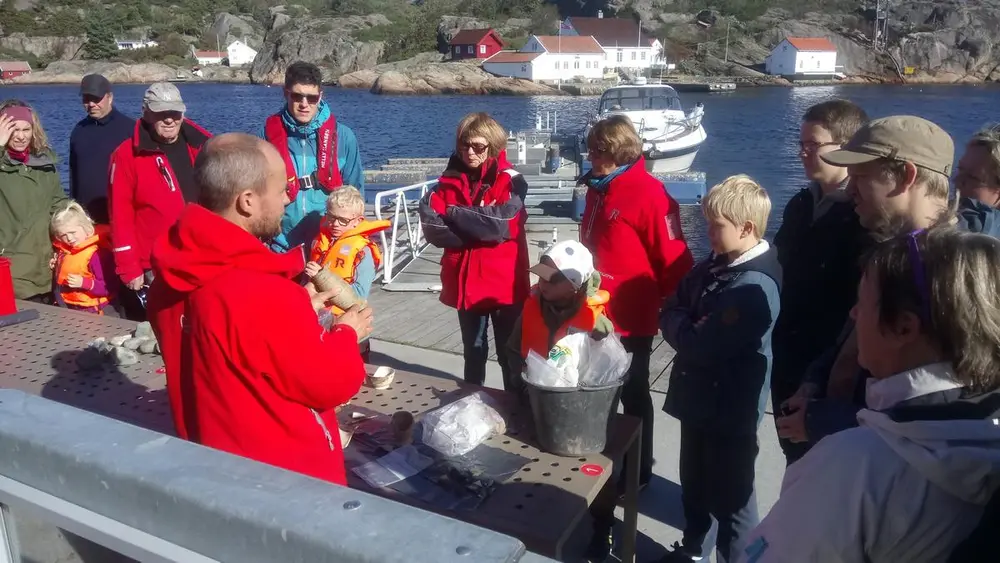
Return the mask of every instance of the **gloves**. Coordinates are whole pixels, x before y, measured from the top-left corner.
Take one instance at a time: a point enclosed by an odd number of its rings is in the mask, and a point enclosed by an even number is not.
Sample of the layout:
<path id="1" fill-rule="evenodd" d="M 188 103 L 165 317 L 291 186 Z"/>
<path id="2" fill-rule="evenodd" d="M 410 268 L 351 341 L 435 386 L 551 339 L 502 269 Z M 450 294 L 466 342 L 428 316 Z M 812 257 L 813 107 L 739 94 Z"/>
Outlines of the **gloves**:
<path id="1" fill-rule="evenodd" d="M 595 270 L 591 275 L 589 280 L 587 280 L 586 285 L 586 293 L 587 297 L 593 297 L 600 288 L 601 278 L 601 274 Z"/>
<path id="2" fill-rule="evenodd" d="M 594 329 L 590 332 L 590 337 L 595 340 L 599 341 L 615 331 L 610 320 L 603 314 L 597 318 Z"/>

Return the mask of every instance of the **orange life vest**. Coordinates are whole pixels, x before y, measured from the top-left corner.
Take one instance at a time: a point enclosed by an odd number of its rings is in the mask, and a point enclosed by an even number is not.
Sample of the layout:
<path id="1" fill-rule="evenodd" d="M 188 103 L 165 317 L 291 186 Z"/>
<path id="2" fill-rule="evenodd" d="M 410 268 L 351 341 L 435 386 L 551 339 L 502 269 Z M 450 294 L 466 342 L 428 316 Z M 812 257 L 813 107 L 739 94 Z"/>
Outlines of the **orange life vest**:
<path id="1" fill-rule="evenodd" d="M 537 288 L 533 288 L 531 295 L 526 301 L 523 307 L 522 315 L 521 358 L 527 358 L 529 351 L 534 351 L 542 357 L 547 357 L 550 349 L 554 344 L 567 335 L 574 332 L 590 332 L 595 328 L 597 320 L 603 313 L 610 297 L 608 292 L 599 289 L 594 296 L 588 297 L 585 304 L 553 334 L 549 331 L 542 314 L 539 294 Z"/>
<path id="2" fill-rule="evenodd" d="M 364 220 L 356 227 L 346 232 L 335 240 L 331 233 L 327 222 L 324 217 L 319 234 L 313 243 L 310 254 L 310 260 L 317 263 L 345 281 L 349 284 L 355 281 L 356 270 L 363 257 L 363 252 L 366 248 L 370 250 L 376 270 L 380 265 L 382 260 L 382 254 L 378 245 L 368 237 L 391 227 L 391 222 L 387 220 L 375 221 Z M 333 306 L 332 310 L 335 315 L 342 314 L 342 310 Z"/>
<path id="3" fill-rule="evenodd" d="M 74 274 L 82 276 L 86 280 L 95 278 L 89 267 L 91 259 L 98 250 L 103 249 L 110 250 L 109 237 L 107 237 L 107 226 L 99 225 L 94 235 L 73 247 L 67 245 L 59 241 L 55 241 L 53 245 L 57 252 L 56 264 L 56 282 L 64 288 L 60 293 L 63 300 L 66 304 L 81 308 L 101 308 L 109 302 L 108 296 L 97 297 L 91 296 L 85 288 L 72 289 L 66 286 L 68 276 Z"/>

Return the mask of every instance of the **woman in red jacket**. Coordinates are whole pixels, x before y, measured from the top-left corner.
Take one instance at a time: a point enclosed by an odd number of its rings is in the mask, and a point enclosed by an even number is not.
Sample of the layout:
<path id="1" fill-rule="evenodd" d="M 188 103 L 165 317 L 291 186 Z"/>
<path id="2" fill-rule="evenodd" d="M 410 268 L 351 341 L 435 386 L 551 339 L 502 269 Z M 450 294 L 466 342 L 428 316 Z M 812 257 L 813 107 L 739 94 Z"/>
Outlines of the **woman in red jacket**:
<path id="1" fill-rule="evenodd" d="M 432 244 L 445 250 L 441 263 L 441 303 L 457 309 L 463 342 L 465 381 L 479 385 L 484 384 L 488 355 L 488 325 L 492 319 L 498 359 L 505 389 L 515 389 L 513 377 L 521 376 L 510 372 L 506 345 L 529 289 L 529 262 L 524 225 L 527 217 L 523 204 L 528 185 L 505 158 L 507 131 L 486 113 L 473 113 L 463 118 L 457 129 L 456 150 L 438 184 L 420 203 L 421 223 L 425 237 Z"/>
<path id="2" fill-rule="evenodd" d="M 631 121 L 623 116 L 614 116 L 598 122 L 588 134 L 587 143 L 592 170 L 579 181 L 589 187 L 580 233 L 581 241 L 594 255 L 595 267 L 602 275 L 601 288 L 609 292 L 611 298 L 606 312 L 621 337 L 623 345 L 633 356 L 622 398 L 625 413 L 639 417 L 643 420 L 640 481 L 643 486 L 648 483 L 652 475 L 653 406 L 649 392 L 649 366 L 654 336 L 658 334 L 658 314 L 664 299 L 673 293 L 680 281 L 694 264 L 681 230 L 678 203 L 667 194 L 664 184 L 647 172 L 642 154 L 642 143 Z"/>

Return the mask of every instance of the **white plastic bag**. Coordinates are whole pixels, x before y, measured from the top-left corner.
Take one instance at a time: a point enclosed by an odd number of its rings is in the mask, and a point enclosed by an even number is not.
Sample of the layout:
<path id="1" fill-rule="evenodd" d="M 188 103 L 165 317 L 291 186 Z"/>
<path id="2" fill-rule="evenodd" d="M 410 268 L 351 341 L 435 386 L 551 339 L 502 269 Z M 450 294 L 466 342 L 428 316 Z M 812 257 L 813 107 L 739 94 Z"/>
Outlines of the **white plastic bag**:
<path id="1" fill-rule="evenodd" d="M 626 375 L 632 359 L 632 355 L 626 351 L 617 334 L 611 334 L 600 340 L 588 339 L 587 362 L 580 367 L 580 374 L 579 385 L 583 387 L 600 387 L 613 384 L 623 380 Z"/>
<path id="2" fill-rule="evenodd" d="M 543 358 L 534 352 L 530 352 L 526 361 L 525 381 L 534 385 L 545 387 L 576 387 L 580 379 L 580 367 L 588 363 L 589 337 L 586 333 L 573 333 L 562 338 L 549 350 L 547 358 Z"/>
<path id="3" fill-rule="evenodd" d="M 502 416 L 483 399 L 489 399 L 480 391 L 452 403 L 429 412 L 422 419 L 422 442 L 447 457 L 459 456 L 467 453 L 492 436 L 506 432 L 506 424 Z"/>

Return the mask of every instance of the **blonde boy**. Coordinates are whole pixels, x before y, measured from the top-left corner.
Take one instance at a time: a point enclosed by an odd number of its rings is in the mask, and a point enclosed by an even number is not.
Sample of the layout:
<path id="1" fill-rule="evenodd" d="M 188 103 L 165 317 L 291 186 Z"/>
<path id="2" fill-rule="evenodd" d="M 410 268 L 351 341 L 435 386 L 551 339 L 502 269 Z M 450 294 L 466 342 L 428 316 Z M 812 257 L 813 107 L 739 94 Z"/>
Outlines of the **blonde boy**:
<path id="1" fill-rule="evenodd" d="M 367 299 L 382 257 L 379 246 L 369 237 L 392 226 L 389 221 L 371 221 L 364 219 L 365 203 L 360 191 L 352 186 L 343 186 L 332 192 L 327 199 L 326 214 L 322 222 L 319 234 L 313 242 L 305 272 L 312 279 L 321 269 L 326 268 L 349 283 L 360 298 Z"/>
<path id="2" fill-rule="evenodd" d="M 714 517 L 719 522 L 716 545 L 719 561 L 737 561 L 740 544 L 759 521 L 754 488 L 754 464 L 758 451 L 756 431 L 764 411 L 771 366 L 771 333 L 779 312 L 781 272 L 776 253 L 763 238 L 771 205 L 765 189 L 744 175 L 731 177 L 711 189 L 701 203 L 713 252 L 682 280 L 676 294 L 667 301 L 660 318 L 662 336 L 676 352 L 664 410 L 681 422 L 681 443 L 679 460 L 683 507 L 686 521 L 682 543 L 674 545 L 672 555 L 677 561 L 709 559 L 710 549 L 703 546 Z"/>
<path id="3" fill-rule="evenodd" d="M 79 203 L 72 201 L 52 214 L 50 228 L 53 240 L 54 254 L 51 264 L 53 272 L 53 293 L 56 303 L 60 306 L 102 314 L 117 294 L 117 278 L 114 274 L 114 261 L 109 242 L 107 227 L 103 226 L 99 231 L 91 218 Z"/>

